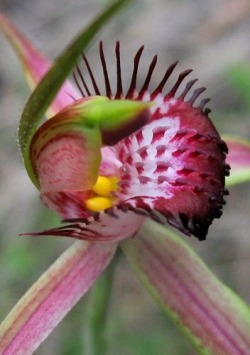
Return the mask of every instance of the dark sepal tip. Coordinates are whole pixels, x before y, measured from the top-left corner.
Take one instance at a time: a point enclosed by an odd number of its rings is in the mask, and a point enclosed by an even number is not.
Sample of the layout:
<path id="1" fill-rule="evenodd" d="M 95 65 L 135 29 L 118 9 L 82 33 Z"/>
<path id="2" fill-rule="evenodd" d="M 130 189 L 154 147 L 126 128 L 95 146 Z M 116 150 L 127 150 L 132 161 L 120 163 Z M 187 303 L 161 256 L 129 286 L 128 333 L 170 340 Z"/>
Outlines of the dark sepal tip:
<path id="1" fill-rule="evenodd" d="M 107 145 L 112 146 L 116 144 L 123 139 L 127 137 L 141 128 L 149 122 L 150 116 L 150 109 L 146 109 L 139 113 L 135 120 L 131 121 L 119 126 L 114 129 L 103 129 L 102 132 L 102 140 L 104 145 Z"/>

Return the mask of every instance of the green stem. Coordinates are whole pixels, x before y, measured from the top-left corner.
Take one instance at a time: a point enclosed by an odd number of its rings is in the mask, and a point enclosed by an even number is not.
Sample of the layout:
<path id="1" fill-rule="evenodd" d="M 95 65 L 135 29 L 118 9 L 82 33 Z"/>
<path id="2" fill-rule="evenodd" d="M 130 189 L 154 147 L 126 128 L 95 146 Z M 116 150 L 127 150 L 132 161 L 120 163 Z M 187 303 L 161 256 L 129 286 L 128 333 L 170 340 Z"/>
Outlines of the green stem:
<path id="1" fill-rule="evenodd" d="M 108 344 L 107 319 L 109 308 L 109 302 L 113 284 L 113 280 L 115 271 L 115 267 L 117 263 L 117 257 L 111 264 L 103 275 L 96 283 L 91 293 L 86 314 L 86 320 L 85 343 L 85 355 L 104 355 L 108 353 Z"/>

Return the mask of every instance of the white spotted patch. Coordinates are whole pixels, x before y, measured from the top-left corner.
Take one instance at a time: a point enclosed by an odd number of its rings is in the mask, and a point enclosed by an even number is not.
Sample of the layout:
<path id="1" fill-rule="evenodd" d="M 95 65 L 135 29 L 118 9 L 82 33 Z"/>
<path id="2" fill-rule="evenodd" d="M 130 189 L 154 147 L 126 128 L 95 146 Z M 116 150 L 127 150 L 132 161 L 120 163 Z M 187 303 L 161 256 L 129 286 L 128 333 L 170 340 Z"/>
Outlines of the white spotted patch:
<path id="1" fill-rule="evenodd" d="M 121 186 L 119 194 L 119 198 L 126 200 L 132 198 L 141 196 L 150 198 L 160 196 L 166 198 L 171 198 L 172 196 L 169 183 L 173 181 L 177 178 L 177 170 L 182 169 L 182 162 L 171 155 L 178 149 L 178 144 L 175 140 L 171 141 L 180 129 L 180 119 L 178 116 L 172 117 L 166 116 L 170 106 L 176 101 L 173 99 L 168 101 L 168 103 L 164 102 L 163 96 L 159 94 L 154 100 L 158 104 L 150 109 L 153 114 L 160 107 L 160 118 L 156 118 L 142 128 L 141 131 L 135 133 L 117 145 L 117 153 L 120 158 L 120 151 L 123 151 L 122 157 L 123 169 L 120 170 Z M 146 94 L 143 97 L 143 101 L 150 101 Z M 126 184 L 123 184 L 123 176 L 126 180 Z M 160 154 L 157 153 L 160 149 Z"/>

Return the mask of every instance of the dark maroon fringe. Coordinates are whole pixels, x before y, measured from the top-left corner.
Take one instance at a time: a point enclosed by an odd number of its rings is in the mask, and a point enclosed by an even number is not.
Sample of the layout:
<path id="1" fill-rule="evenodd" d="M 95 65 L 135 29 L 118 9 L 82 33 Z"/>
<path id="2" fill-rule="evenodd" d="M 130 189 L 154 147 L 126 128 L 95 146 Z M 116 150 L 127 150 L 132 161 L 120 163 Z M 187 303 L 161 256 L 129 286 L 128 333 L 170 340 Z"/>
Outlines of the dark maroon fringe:
<path id="1" fill-rule="evenodd" d="M 140 100 L 148 90 L 157 61 L 157 55 L 154 56 L 149 65 L 144 82 L 139 90 L 137 87 L 137 80 L 140 62 L 144 48 L 142 45 L 135 54 L 132 75 L 128 90 L 124 93 L 122 77 L 121 58 L 120 43 L 118 40 L 115 47 L 116 69 L 116 88 L 114 94 L 112 91 L 105 55 L 103 43 L 100 41 L 99 48 L 99 56 L 103 74 L 103 78 L 105 86 L 106 96 L 111 99 L 120 99 L 124 98 L 129 99 Z M 159 94 L 163 94 L 165 98 L 175 98 L 184 101 L 187 95 L 191 90 L 198 79 L 194 79 L 187 82 L 182 92 L 176 98 L 176 94 L 181 85 L 187 77 L 192 71 L 190 68 L 180 73 L 176 81 L 170 90 L 164 94 L 163 93 L 164 87 L 173 73 L 178 63 L 177 61 L 169 66 L 166 70 L 163 77 L 155 89 L 151 92 L 150 96 L 152 100 Z M 84 69 L 80 69 L 78 64 L 73 72 L 73 76 L 77 86 L 82 96 L 85 97 L 102 94 L 99 88 L 96 80 L 88 60 L 85 54 L 82 55 Z M 205 91 L 204 87 L 195 89 L 186 102 L 191 106 L 193 106 L 200 95 Z M 198 106 L 206 115 L 211 111 L 204 106 L 211 100 L 208 98 L 203 98 L 198 105 Z M 85 77 L 85 71 L 90 79 L 90 84 L 87 84 Z"/>

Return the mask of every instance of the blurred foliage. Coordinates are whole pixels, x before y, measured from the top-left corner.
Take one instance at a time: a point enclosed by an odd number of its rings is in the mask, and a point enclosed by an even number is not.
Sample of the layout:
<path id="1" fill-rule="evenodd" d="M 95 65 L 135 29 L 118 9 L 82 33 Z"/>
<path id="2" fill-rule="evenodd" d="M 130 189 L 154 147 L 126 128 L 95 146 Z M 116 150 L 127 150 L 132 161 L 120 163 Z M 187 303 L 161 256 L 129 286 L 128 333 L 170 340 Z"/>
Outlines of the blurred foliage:
<path id="1" fill-rule="evenodd" d="M 249 114 L 250 110 L 250 64 L 242 63 L 235 63 L 234 65 L 230 66 L 228 70 L 227 71 L 227 77 L 233 88 L 240 96 L 242 105 L 242 111 L 247 111 Z"/>

